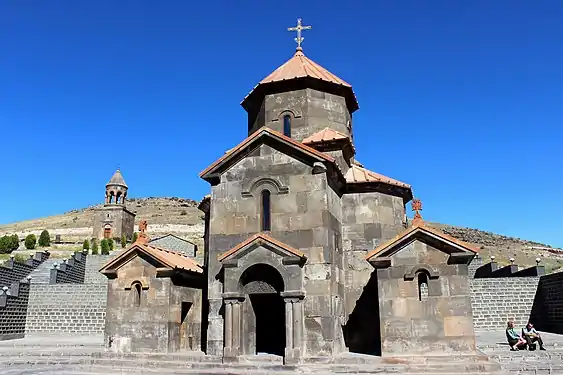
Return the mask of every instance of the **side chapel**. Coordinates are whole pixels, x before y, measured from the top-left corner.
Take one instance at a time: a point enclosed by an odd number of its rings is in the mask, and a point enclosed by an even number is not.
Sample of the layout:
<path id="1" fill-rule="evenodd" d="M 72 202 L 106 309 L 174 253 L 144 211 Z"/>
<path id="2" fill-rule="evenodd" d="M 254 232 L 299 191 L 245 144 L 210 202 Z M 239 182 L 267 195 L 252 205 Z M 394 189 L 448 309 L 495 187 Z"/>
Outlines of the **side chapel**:
<path id="1" fill-rule="evenodd" d="M 264 353 L 283 356 L 285 363 L 298 363 L 305 357 L 334 356 L 346 351 L 385 356 L 443 353 L 476 353 L 468 284 L 468 265 L 478 250 L 423 224 L 420 216 L 421 202 L 414 200 L 415 219 L 410 226 L 406 218 L 406 204 L 413 200 L 411 185 L 366 169 L 355 157 L 352 114 L 360 107 L 351 85 L 308 58 L 301 47 L 301 31 L 308 28 L 297 22 L 297 50 L 290 59 L 259 82 L 240 104 L 248 114 L 248 137 L 204 170 L 199 176 L 211 184 L 211 194 L 205 197 L 199 207 L 205 214 L 204 267 L 186 257 L 138 242 L 102 270 L 111 279 L 108 297 L 108 332 L 124 339 L 133 349 L 174 350 L 189 347 L 182 339 L 183 332 L 201 332 L 201 339 L 191 348 L 203 348 L 208 355 L 222 356 L 225 361 L 235 361 L 238 357 Z M 133 321 L 159 325 L 163 338 L 140 334 Z M 195 330 L 183 328 L 183 301 L 191 301 L 193 314 L 186 321 L 202 327 Z"/>

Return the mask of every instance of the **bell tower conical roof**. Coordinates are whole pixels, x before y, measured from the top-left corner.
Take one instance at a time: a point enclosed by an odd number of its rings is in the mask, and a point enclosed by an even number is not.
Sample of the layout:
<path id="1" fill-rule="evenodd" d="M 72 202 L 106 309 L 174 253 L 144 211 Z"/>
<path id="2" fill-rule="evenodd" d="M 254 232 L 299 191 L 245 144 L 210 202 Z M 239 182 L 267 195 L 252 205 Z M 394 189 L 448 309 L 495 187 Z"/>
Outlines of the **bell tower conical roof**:
<path id="1" fill-rule="evenodd" d="M 122 186 L 126 188 L 128 188 L 128 187 L 121 173 L 120 169 L 117 169 L 109 181 L 106 185 L 106 187 L 109 186 Z"/>

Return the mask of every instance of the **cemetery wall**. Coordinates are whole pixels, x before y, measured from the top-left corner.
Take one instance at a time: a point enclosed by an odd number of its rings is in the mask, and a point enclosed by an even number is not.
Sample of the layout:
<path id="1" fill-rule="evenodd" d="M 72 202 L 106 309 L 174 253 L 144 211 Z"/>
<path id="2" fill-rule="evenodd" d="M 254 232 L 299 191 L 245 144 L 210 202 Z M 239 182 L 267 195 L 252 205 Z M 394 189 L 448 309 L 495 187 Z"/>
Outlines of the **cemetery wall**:
<path id="1" fill-rule="evenodd" d="M 541 277 L 538 287 L 538 291 L 536 295 L 532 312 L 532 318 L 538 330 L 561 334 L 563 334 L 563 272 L 558 272 Z"/>
<path id="2" fill-rule="evenodd" d="M 84 283 L 85 277 L 85 271 L 87 259 L 86 253 L 77 252 L 73 254 L 71 258 L 57 267 L 51 270 L 51 283 Z"/>
<path id="3" fill-rule="evenodd" d="M 16 283 L 12 283 L 10 287 L 4 286 L 0 292 L 0 340 L 6 340 L 20 338 L 24 337 L 28 301 L 30 282 L 18 282 Z"/>
<path id="4" fill-rule="evenodd" d="M 469 281 L 473 311 L 474 327 L 476 331 L 504 331 L 508 320 L 514 321 L 517 327 L 522 327 L 527 323 L 530 318 L 540 277 L 507 277 L 505 278 L 486 278 L 472 279 Z"/>
<path id="5" fill-rule="evenodd" d="M 49 333 L 72 334 L 102 334 L 104 330 L 107 299 L 107 283 L 105 284 L 32 284 L 30 291 L 28 310 L 25 330 L 27 334 L 42 334 Z"/>

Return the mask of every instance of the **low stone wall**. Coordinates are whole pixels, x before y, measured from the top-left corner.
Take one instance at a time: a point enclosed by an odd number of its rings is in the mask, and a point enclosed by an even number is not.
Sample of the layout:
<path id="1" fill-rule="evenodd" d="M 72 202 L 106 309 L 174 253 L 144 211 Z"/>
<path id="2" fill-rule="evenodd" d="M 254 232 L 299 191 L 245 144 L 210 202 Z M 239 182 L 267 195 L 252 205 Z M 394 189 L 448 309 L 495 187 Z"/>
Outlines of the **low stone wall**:
<path id="1" fill-rule="evenodd" d="M 4 286 L 2 290 L 0 290 L 0 340 L 6 340 L 20 338 L 24 337 L 29 292 L 30 286 L 29 282 L 18 282 L 16 283 L 12 283 L 10 287 Z"/>
<path id="2" fill-rule="evenodd" d="M 107 284 L 31 284 L 25 334 L 45 334 L 49 333 L 70 334 L 100 334 L 104 332 L 107 297 Z"/>
<path id="3" fill-rule="evenodd" d="M 527 323 L 530 318 L 538 285 L 540 281 L 540 277 L 512 277 L 508 278 L 492 278 L 470 279 L 470 286 L 473 312 L 474 328 L 480 331 L 503 331 L 506 327 L 507 320 L 513 320 L 517 327 L 522 327 Z M 561 303 L 563 304 L 563 295 Z"/>

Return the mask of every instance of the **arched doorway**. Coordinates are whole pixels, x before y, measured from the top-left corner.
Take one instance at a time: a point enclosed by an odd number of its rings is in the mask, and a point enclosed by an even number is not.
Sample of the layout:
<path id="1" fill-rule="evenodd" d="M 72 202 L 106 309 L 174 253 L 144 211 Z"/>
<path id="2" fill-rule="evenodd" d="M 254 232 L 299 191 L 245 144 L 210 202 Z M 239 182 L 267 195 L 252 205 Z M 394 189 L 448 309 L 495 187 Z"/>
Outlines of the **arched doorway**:
<path id="1" fill-rule="evenodd" d="M 106 239 L 112 238 L 112 229 L 110 225 L 105 225 L 103 232 L 103 238 Z"/>
<path id="2" fill-rule="evenodd" d="M 240 279 L 241 288 L 247 297 L 243 309 L 243 329 L 247 338 L 243 344 L 246 354 L 259 354 L 263 353 L 284 356 L 286 343 L 285 332 L 285 306 L 284 301 L 280 294 L 284 289 L 284 283 L 282 277 L 274 267 L 264 264 L 256 264 L 245 270 Z"/>

